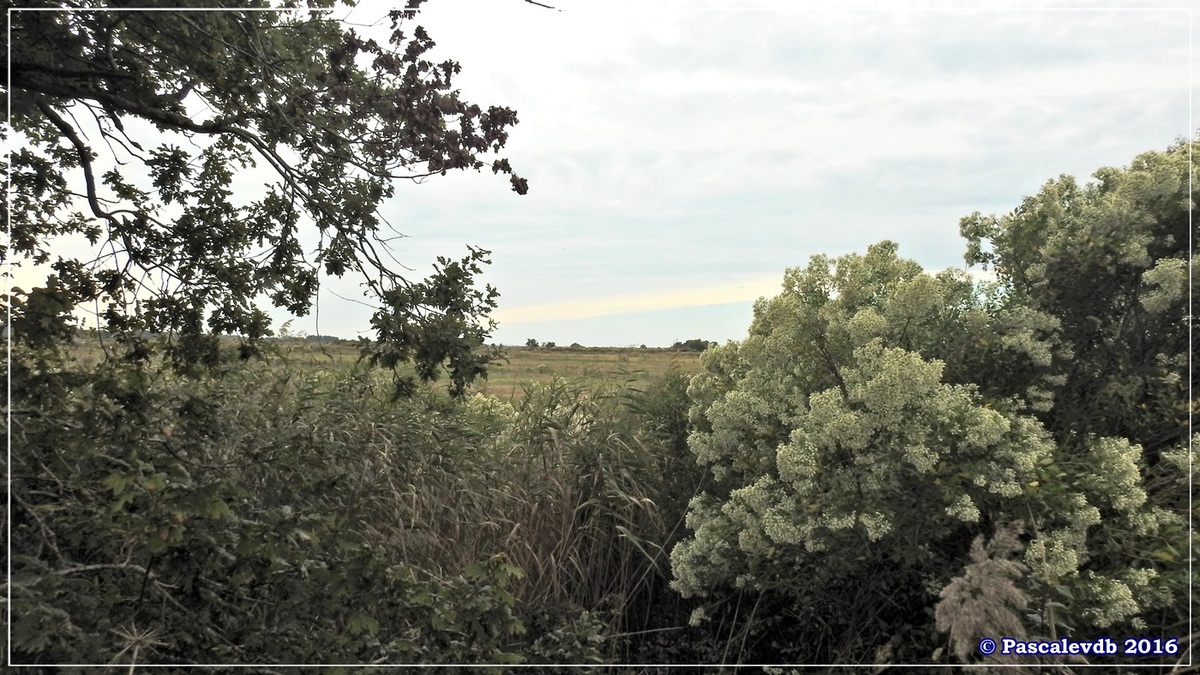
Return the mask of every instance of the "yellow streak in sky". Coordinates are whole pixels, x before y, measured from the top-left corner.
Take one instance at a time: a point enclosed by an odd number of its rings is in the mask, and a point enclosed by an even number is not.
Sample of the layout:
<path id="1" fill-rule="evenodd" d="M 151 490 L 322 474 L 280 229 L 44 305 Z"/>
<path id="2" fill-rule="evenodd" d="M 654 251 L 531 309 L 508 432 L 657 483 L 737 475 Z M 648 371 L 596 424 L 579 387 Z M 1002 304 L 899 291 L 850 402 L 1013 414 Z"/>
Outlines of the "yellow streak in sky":
<path id="1" fill-rule="evenodd" d="M 506 326 L 553 321 L 563 321 L 629 313 L 738 302 L 751 302 L 761 297 L 772 297 L 780 293 L 782 275 L 765 275 L 755 278 L 701 288 L 646 291 L 541 304 L 495 311 L 492 317 Z M 994 281 L 994 272 L 974 269 L 966 271 L 976 281 Z"/>
<path id="2" fill-rule="evenodd" d="M 771 275 L 730 283 L 700 288 L 681 289 L 677 288 L 580 299 L 499 310 L 492 315 L 500 322 L 507 325 L 582 319 L 618 314 L 748 301 L 753 301 L 764 296 L 773 296 L 780 291 L 780 275 Z"/>

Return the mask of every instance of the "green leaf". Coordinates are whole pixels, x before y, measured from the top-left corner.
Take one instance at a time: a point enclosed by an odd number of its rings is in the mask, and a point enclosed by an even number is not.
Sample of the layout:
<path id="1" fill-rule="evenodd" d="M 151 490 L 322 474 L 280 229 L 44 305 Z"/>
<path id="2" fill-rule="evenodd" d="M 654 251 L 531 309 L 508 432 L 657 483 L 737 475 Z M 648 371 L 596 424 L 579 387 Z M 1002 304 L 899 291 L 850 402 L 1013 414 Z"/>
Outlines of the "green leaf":
<path id="1" fill-rule="evenodd" d="M 211 495 L 202 503 L 201 510 L 201 514 L 205 517 L 215 519 L 222 518 L 230 513 L 230 509 L 227 503 L 215 495 Z"/>
<path id="2" fill-rule="evenodd" d="M 142 479 L 142 485 L 148 492 L 156 492 L 163 489 L 167 483 L 167 477 L 161 473 L 156 473 Z"/>
<path id="3" fill-rule="evenodd" d="M 487 575 L 487 570 L 485 566 L 478 561 L 472 561 L 465 566 L 463 573 L 467 579 L 477 580 L 485 578 Z"/>
<path id="4" fill-rule="evenodd" d="M 1178 558 L 1177 554 L 1167 549 L 1159 549 L 1152 552 L 1151 555 L 1156 558 L 1168 562 L 1176 562 Z"/>
<path id="5" fill-rule="evenodd" d="M 379 631 L 379 623 L 371 616 L 363 612 L 354 612 L 347 621 L 347 628 L 351 635 L 359 636 L 365 633 L 373 636 Z"/>
<path id="6" fill-rule="evenodd" d="M 133 481 L 125 474 L 114 472 L 102 479 L 101 484 L 110 489 L 115 498 L 125 493 Z"/>

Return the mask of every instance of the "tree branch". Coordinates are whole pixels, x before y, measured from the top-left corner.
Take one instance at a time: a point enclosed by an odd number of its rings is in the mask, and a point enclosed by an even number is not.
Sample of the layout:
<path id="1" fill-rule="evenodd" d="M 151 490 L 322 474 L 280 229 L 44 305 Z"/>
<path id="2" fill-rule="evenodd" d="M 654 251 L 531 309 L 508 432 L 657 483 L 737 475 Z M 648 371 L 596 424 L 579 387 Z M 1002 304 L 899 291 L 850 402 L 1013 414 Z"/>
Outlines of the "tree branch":
<path id="1" fill-rule="evenodd" d="M 38 108 L 59 130 L 65 137 L 69 139 L 76 150 L 85 179 L 87 200 L 94 215 L 99 218 L 111 221 L 113 217 L 102 209 L 97 198 L 96 187 L 92 167 L 91 151 L 82 140 L 72 126 L 39 96 L 35 100 L 35 104 Z"/>
<path id="2" fill-rule="evenodd" d="M 74 88 L 50 82 L 40 82 L 28 77 L 14 69 L 11 73 L 14 88 L 18 88 L 37 94 L 41 94 L 69 100 L 80 100 L 89 99 L 169 127 L 197 133 L 210 134 L 228 133 L 245 134 L 250 133 L 234 125 L 244 122 L 250 118 L 248 114 L 227 119 L 218 118 L 199 124 L 184 115 L 138 103 L 104 90 L 92 88 Z"/>
<path id="3" fill-rule="evenodd" d="M 31 515 L 37 524 L 42 534 L 43 540 L 51 549 L 60 563 L 65 563 L 65 560 L 57 545 L 56 537 L 53 532 L 46 524 L 33 507 L 22 499 L 18 492 L 10 490 L 13 499 Z"/>
<path id="4" fill-rule="evenodd" d="M 817 341 L 818 349 L 826 366 L 834 377 L 844 400 L 848 403 L 850 399 L 847 387 L 833 358 L 828 350 L 826 341 L 823 335 Z"/>

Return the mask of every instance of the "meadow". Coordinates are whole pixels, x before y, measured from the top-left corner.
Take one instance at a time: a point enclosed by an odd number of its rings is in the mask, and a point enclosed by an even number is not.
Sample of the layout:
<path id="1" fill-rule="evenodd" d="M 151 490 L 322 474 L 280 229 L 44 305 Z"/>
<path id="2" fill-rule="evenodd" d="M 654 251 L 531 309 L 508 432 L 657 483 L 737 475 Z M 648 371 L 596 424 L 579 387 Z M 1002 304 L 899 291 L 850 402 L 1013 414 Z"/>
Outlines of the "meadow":
<path id="1" fill-rule="evenodd" d="M 107 3 L 35 3 L 10 15 L 11 125 L 6 263 L 37 274 L 6 292 L 7 663 L 66 673 L 188 666 L 282 668 L 419 664 L 429 673 L 565 664 L 641 674 L 669 664 L 723 665 L 729 674 L 749 664 L 858 664 L 879 673 L 901 664 L 996 673 L 1194 669 L 1195 472 L 1197 268 L 1192 252 L 1200 141 L 1183 139 L 1081 180 L 1062 173 L 999 214 L 965 208 L 977 195 L 940 180 L 900 200 L 962 204 L 963 270 L 925 268 L 888 239 L 851 254 L 825 236 L 830 221 L 912 235 L 901 212 L 828 203 L 822 223 L 757 202 L 761 191 L 741 193 L 738 228 L 782 235 L 738 262 L 784 275 L 778 296 L 758 301 L 744 340 L 695 351 L 515 347 L 483 377 L 491 312 L 510 300 L 483 280 L 493 252 L 469 245 L 463 258 L 438 257 L 428 277 L 392 263 L 411 254 L 385 216 L 397 183 L 488 166 L 520 196 L 546 167 L 513 167 L 502 154 L 517 111 L 461 99 L 455 60 L 427 61 L 434 42 L 422 28 L 399 30 L 420 2 L 394 12 L 387 47 L 323 11 L 293 12 L 104 12 Z M 270 306 L 300 316 L 317 309 L 324 278 L 363 283 L 373 344 L 324 343 L 271 328 Z M 489 210 L 481 225 L 504 232 L 507 269 L 522 269 L 520 247 L 559 244 L 548 228 L 527 229 Z M 546 216 L 578 230 L 596 200 L 572 200 Z M 701 282 L 707 268 L 655 260 L 649 273 Z M 1118 656 L 1059 651 L 1103 636 L 1130 651 Z M 727 224 L 705 194 L 688 231 Z M 1035 648 L 1030 661 L 988 648 L 1011 639 Z M 623 215 L 664 211 L 623 192 Z M 404 216 L 421 221 L 450 203 L 436 197 Z M 76 330 L 87 307 L 110 337 Z M 658 179 L 691 210 L 673 171 Z M 853 170 L 819 176 L 843 192 Z M 826 243 L 841 254 L 786 259 Z M 989 115 L 982 139 L 1005 140 Z M 787 234 L 760 219 L 786 213 Z M 480 204 L 472 187 L 457 205 Z"/>
<path id="2" fill-rule="evenodd" d="M 493 365 L 486 379 L 473 386 L 476 391 L 509 400 L 523 397 L 525 389 L 531 384 L 545 385 L 558 378 L 588 382 L 594 385 L 619 382 L 634 388 L 641 388 L 671 373 L 693 375 L 700 371 L 699 353 L 661 349 L 619 348 L 579 348 L 529 349 L 521 347 L 505 349 L 506 359 Z"/>
<path id="3" fill-rule="evenodd" d="M 486 379 L 479 380 L 471 386 L 470 391 L 496 397 L 507 402 L 518 402 L 525 397 L 529 388 L 535 385 L 546 386 L 558 379 L 584 384 L 589 387 L 616 385 L 637 389 L 643 388 L 672 373 L 688 376 L 700 373 L 700 352 L 660 348 L 577 347 L 530 348 L 517 346 L 501 347 L 502 358 L 489 367 Z M 276 339 L 271 342 L 272 350 L 290 364 L 307 369 L 347 370 L 354 367 L 359 357 L 359 348 L 350 341 L 326 342 L 309 341 L 301 338 Z"/>

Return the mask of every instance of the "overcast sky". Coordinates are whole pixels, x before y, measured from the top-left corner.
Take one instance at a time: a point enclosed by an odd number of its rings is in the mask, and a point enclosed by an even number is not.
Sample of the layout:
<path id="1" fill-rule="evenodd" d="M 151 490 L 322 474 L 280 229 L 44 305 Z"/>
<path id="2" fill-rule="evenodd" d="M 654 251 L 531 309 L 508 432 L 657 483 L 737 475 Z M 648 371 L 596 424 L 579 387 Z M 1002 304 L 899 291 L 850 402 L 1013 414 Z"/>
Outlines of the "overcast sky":
<path id="1" fill-rule="evenodd" d="M 457 82 L 467 101 L 512 106 L 520 116 L 506 153 L 531 186 L 528 196 L 516 196 L 499 176 L 461 175 L 400 189 L 385 213 L 409 238 L 400 254 L 420 272 L 433 254 L 459 254 L 469 242 L 494 252 L 487 279 L 501 291 L 497 341 L 511 345 L 531 338 L 589 345 L 665 344 L 694 337 L 722 341 L 745 336 L 754 298 L 776 293 L 785 268 L 804 265 L 812 255 L 857 252 L 886 237 L 929 270 L 963 265 L 958 220 L 975 211 L 1004 214 L 1061 172 L 1085 178 L 1102 165 L 1126 165 L 1137 154 L 1191 134 L 1188 10 L 1073 9 L 1065 2 L 1024 9 L 992 3 L 925 3 L 904 9 L 832 10 L 832 3 L 591 2 L 560 0 L 552 12 L 518 0 L 431 0 L 419 20 L 438 44 L 435 54 L 460 61 L 463 70 Z M 324 332 L 353 333 L 355 321 L 326 305 Z M 350 14 L 353 21 L 376 13 L 368 2 Z"/>
<path id="2" fill-rule="evenodd" d="M 744 337 L 755 298 L 776 293 L 785 268 L 804 265 L 812 255 L 857 252 L 886 237 L 928 269 L 963 266 L 958 220 L 975 211 L 1003 214 L 1059 173 L 1085 178 L 1100 166 L 1125 166 L 1136 155 L 1190 135 L 1190 15 L 1186 9 L 1082 9 L 1070 3 L 862 3 L 853 10 L 832 10 L 833 3 L 672 1 L 649 3 L 546 1 L 562 10 L 553 12 L 519 0 L 430 0 L 418 20 L 437 43 L 434 58 L 453 58 L 463 67 L 455 85 L 471 103 L 511 106 L 520 116 L 504 154 L 531 185 L 528 196 L 515 195 L 502 175 L 460 174 L 399 188 L 383 215 L 409 238 L 398 243 L 397 256 L 422 277 L 436 256 L 463 257 L 468 243 L 493 251 L 485 279 L 501 291 L 497 343 L 522 344 L 529 337 L 561 344 L 665 346 L 691 337 L 722 341 Z M 370 310 L 337 297 L 361 298 L 361 289 L 349 280 L 324 284 L 319 332 L 347 338 L 367 333 Z M 337 15 L 369 24 L 399 2 L 367 2 Z M 294 321 L 293 329 L 319 331 L 311 316 Z"/>

